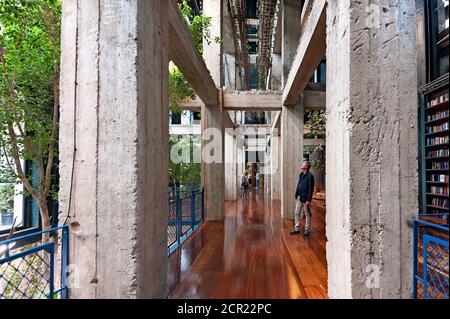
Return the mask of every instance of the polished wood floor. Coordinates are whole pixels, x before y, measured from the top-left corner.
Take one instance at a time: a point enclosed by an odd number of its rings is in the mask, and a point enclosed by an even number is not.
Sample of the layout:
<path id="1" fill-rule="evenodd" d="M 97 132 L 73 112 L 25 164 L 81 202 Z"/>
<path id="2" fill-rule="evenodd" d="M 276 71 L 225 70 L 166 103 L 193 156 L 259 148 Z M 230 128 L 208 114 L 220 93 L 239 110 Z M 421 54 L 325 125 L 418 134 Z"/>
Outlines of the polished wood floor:
<path id="1" fill-rule="evenodd" d="M 169 298 L 327 298 L 327 272 L 325 248 L 325 209 L 321 201 L 313 201 L 313 215 L 311 236 L 305 238 L 299 235 L 289 235 L 294 225 L 291 221 L 283 220 L 280 215 L 280 202 L 266 199 L 262 196 L 262 190 L 252 190 L 251 199 L 227 202 L 225 206 L 225 220 L 220 222 L 207 222 L 176 252 L 169 257 L 168 280 Z"/>

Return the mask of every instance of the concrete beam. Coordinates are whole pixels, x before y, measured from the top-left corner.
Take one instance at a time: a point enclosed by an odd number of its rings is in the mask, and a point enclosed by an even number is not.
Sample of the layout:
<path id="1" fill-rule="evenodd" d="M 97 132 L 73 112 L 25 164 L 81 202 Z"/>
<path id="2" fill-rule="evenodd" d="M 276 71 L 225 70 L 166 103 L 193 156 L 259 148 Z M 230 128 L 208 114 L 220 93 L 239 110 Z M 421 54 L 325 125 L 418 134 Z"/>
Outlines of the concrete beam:
<path id="1" fill-rule="evenodd" d="M 169 10 L 170 32 L 169 50 L 170 58 L 179 68 L 199 97 L 206 105 L 218 105 L 218 91 L 211 75 L 203 59 L 197 49 L 194 43 L 190 32 L 178 9 L 177 4 L 175 0 L 170 0 L 168 3 Z"/>
<path id="2" fill-rule="evenodd" d="M 278 91 L 223 91 L 223 109 L 233 111 L 241 110 L 244 111 L 281 111 L 282 96 L 282 92 Z M 304 108 L 307 110 L 325 110 L 326 100 L 326 94 L 322 87 L 313 84 L 309 84 L 303 94 L 304 98 Z M 182 109 L 200 111 L 203 103 L 199 98 L 193 99 L 195 100 L 187 99 L 182 102 Z"/>
<path id="3" fill-rule="evenodd" d="M 304 146 L 315 146 L 324 145 L 326 144 L 326 140 L 324 139 L 311 139 L 305 138 L 304 141 Z"/>
<path id="4" fill-rule="evenodd" d="M 223 118 L 224 124 L 224 128 L 234 128 L 236 126 L 232 119 L 231 119 L 230 115 L 228 111 L 223 110 L 222 112 L 223 114 L 224 120 Z"/>
<path id="5" fill-rule="evenodd" d="M 224 91 L 223 97 L 223 101 L 224 109 L 229 110 L 264 111 L 281 110 L 281 92 L 267 91 Z"/>
<path id="6" fill-rule="evenodd" d="M 312 7 L 309 16 L 305 17 L 307 21 L 299 41 L 296 55 L 291 67 L 283 94 L 283 105 L 288 106 L 297 104 L 300 96 L 309 82 L 314 72 L 325 55 L 326 45 L 326 0 L 313 0 Z"/>
<path id="7" fill-rule="evenodd" d="M 200 135 L 201 133 L 201 126 L 200 124 L 196 124 L 194 125 L 169 125 L 169 135 L 173 136 L 194 135 Z"/>

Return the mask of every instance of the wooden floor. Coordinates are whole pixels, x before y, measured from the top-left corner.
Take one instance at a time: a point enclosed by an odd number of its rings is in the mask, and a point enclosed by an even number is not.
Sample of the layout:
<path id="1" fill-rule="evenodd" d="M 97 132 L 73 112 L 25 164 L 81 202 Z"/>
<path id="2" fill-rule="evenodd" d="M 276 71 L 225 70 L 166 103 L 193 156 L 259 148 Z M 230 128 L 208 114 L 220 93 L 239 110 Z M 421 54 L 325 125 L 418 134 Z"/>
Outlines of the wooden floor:
<path id="1" fill-rule="evenodd" d="M 293 225 L 291 221 L 282 220 L 280 213 L 280 202 L 264 199 L 261 191 L 252 190 L 251 199 L 234 201 L 225 203 L 225 220 L 220 222 L 207 222 L 176 252 L 169 257 L 168 280 L 169 298 L 327 298 L 327 273 L 325 247 L 325 211 L 322 202 L 314 201 L 312 209 L 313 215 L 311 236 L 305 238 L 299 235 L 290 235 Z"/>

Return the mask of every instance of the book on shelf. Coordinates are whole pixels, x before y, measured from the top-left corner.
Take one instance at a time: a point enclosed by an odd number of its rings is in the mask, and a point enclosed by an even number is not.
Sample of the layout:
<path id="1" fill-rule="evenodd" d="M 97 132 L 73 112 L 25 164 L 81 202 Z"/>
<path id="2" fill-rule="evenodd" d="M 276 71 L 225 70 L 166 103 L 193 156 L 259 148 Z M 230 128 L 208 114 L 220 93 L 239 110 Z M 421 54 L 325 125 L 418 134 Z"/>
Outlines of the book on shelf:
<path id="1" fill-rule="evenodd" d="M 427 108 L 431 108 L 432 107 L 449 101 L 449 92 L 442 94 L 430 100 L 427 104 Z"/>
<path id="2" fill-rule="evenodd" d="M 449 142 L 449 136 L 441 136 L 443 137 L 437 136 L 439 137 L 432 137 L 426 138 L 426 146 L 435 146 L 444 144 L 448 144 Z"/>
<path id="3" fill-rule="evenodd" d="M 441 170 L 445 169 L 449 169 L 449 162 L 447 161 L 433 161 L 431 164 L 431 165 L 430 169 Z"/>
<path id="4" fill-rule="evenodd" d="M 427 122 L 438 120 L 449 117 L 449 110 L 446 110 L 442 111 L 430 114 L 427 115 Z"/>

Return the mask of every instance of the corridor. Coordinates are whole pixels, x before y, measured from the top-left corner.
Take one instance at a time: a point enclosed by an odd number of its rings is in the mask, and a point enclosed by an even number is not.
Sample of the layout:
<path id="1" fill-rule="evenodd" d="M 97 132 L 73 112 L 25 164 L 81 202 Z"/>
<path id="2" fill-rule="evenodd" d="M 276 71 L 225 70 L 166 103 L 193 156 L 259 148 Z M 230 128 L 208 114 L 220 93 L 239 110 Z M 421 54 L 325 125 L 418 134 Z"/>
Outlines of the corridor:
<path id="1" fill-rule="evenodd" d="M 313 201 L 313 222 L 311 234 L 308 238 L 296 235 L 292 237 L 289 233 L 293 226 L 291 221 L 283 220 L 280 214 L 280 202 L 266 199 L 261 189 L 252 191 L 250 200 L 226 201 L 225 206 L 225 220 L 218 222 L 208 222 L 178 250 L 169 257 L 168 280 L 169 298 L 326 298 L 327 285 L 325 243 L 325 210 L 321 201 Z"/>

